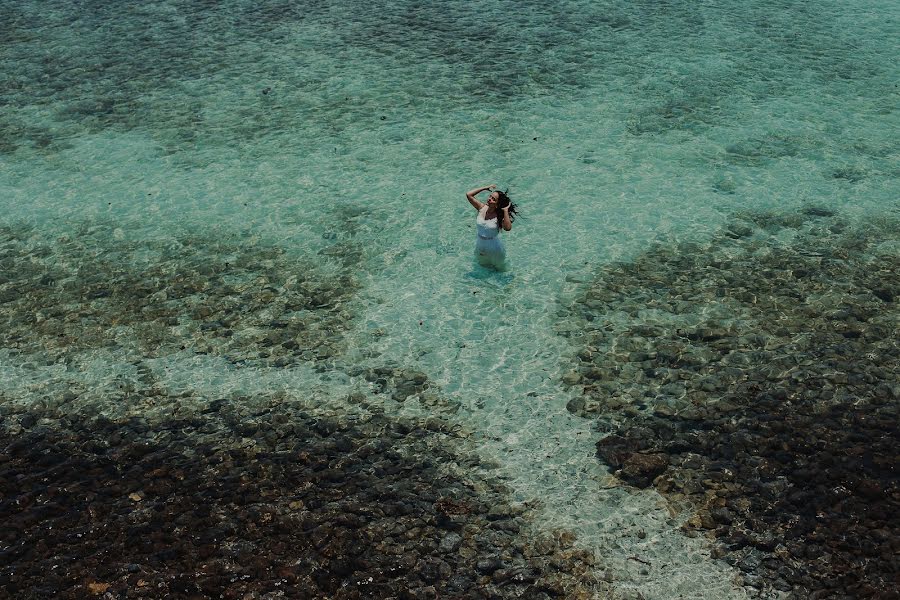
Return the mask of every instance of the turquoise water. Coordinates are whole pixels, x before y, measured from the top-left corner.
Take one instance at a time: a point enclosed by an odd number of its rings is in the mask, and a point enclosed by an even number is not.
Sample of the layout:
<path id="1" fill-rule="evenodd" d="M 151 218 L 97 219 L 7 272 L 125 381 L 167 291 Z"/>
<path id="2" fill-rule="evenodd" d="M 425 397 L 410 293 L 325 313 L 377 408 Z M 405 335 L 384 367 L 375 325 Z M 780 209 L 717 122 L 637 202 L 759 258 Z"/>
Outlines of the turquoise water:
<path id="1" fill-rule="evenodd" d="M 598 432 L 565 409 L 572 393 L 559 382 L 573 361 L 571 345 L 558 334 L 561 311 L 600 265 L 636 256 L 656 240 L 703 241 L 736 212 L 825 207 L 853 220 L 897 215 L 900 5 L 895 2 L 495 2 L 339 2 L 237 1 L 209 3 L 169 2 L 5 2 L 0 9 L 0 223 L 18 232 L 26 249 L 52 248 L 65 261 L 60 277 L 115 280 L 127 272 L 167 275 L 229 260 L 223 253 L 260 252 L 229 284 L 249 294 L 288 289 L 309 273 L 340 305 L 324 319 L 310 310 L 315 352 L 280 365 L 238 354 L 265 333 L 266 306 L 228 340 L 199 336 L 177 317 L 169 334 L 192 343 L 148 342 L 136 319 L 115 327 L 115 344 L 86 342 L 61 352 L 38 340 L 24 353 L 0 349 L 0 377 L 10 403 L 28 404 L 78 383 L 80 406 L 98 406 L 111 415 L 153 412 L 153 407 L 128 404 L 117 391 L 125 380 L 140 388 L 140 369 L 150 371 L 163 395 L 215 396 L 288 390 L 336 406 L 358 391 L 389 414 L 437 412 L 454 420 L 514 490 L 515 499 L 541 505 L 540 527 L 570 529 L 606 563 L 624 591 L 639 590 L 647 598 L 744 596 L 729 565 L 712 559 L 701 540 L 683 537 L 658 494 L 615 487 L 594 455 Z M 466 189 L 496 183 L 509 191 L 524 213 L 504 239 L 511 264 L 506 274 L 484 271 L 472 261 L 475 213 L 464 199 Z M 420 371 L 441 395 L 441 406 L 378 393 L 364 371 L 385 366 Z M 645 570 L 635 554 L 658 565 Z"/>

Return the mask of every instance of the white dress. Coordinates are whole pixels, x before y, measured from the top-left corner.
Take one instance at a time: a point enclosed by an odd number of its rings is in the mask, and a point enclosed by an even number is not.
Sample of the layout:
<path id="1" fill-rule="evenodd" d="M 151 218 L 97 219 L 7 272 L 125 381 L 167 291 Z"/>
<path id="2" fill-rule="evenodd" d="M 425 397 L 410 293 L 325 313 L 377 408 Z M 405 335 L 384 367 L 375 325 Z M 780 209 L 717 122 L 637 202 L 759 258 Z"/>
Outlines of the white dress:
<path id="1" fill-rule="evenodd" d="M 493 267 L 499 269 L 504 268 L 505 258 L 505 249 L 499 237 L 499 229 L 498 222 L 496 218 L 485 219 L 488 208 L 486 204 L 478 213 L 476 220 L 476 226 L 477 234 L 475 252 L 477 261 L 483 266 Z"/>

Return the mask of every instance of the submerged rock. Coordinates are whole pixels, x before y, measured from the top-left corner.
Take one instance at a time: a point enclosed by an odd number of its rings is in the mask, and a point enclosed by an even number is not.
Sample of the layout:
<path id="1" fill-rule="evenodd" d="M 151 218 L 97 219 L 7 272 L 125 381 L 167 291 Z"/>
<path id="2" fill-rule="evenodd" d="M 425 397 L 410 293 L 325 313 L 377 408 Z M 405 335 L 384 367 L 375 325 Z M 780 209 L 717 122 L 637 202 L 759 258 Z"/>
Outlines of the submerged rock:
<path id="1" fill-rule="evenodd" d="M 667 468 L 669 463 L 668 458 L 665 454 L 659 453 L 643 454 L 645 453 L 634 453 L 627 458 L 624 462 L 621 469 L 618 473 L 621 478 L 627 482 L 638 487 L 645 487 L 649 485 L 655 477 L 663 473 Z"/>

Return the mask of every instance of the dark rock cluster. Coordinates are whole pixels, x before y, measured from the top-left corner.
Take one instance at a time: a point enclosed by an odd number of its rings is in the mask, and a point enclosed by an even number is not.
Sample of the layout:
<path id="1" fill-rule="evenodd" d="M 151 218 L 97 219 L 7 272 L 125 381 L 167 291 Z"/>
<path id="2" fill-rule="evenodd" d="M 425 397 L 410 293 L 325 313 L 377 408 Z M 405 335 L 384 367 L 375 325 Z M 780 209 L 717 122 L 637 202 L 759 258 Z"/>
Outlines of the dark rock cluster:
<path id="1" fill-rule="evenodd" d="M 693 511 L 684 528 L 689 536 L 702 529 L 717 544 L 713 552 L 744 571 L 746 584 L 769 587 L 804 598 L 895 597 L 900 586 L 900 533 L 896 516 L 900 510 L 900 435 L 897 418 L 900 411 L 900 223 L 890 218 L 851 223 L 824 209 L 811 207 L 797 214 L 746 214 L 734 219 L 707 243 L 664 243 L 632 262 L 607 266 L 577 300 L 560 332 L 578 344 L 578 367 L 563 377 L 566 384 L 583 392 L 568 404 L 571 412 L 595 419 L 605 436 L 597 443 L 598 455 L 625 483 L 641 487 L 653 485 L 675 505 Z"/>
<path id="2" fill-rule="evenodd" d="M 84 225 L 79 232 L 52 240 L 25 226 L 0 226 L 0 346 L 22 354 L 36 354 L 50 364 L 74 352 L 102 348 L 153 357 L 184 350 L 221 356 L 235 364 L 284 367 L 301 361 L 327 361 L 342 353 L 344 335 L 354 323 L 349 305 L 359 287 L 351 271 L 341 263 L 330 271 L 288 255 L 281 247 L 201 236 L 155 242 L 117 239 L 113 227 Z"/>
<path id="3" fill-rule="evenodd" d="M 321 412 L 282 396 L 252 407 L 234 398 L 207 401 L 196 413 L 154 423 L 141 418 L 111 420 L 101 416 L 52 412 L 38 413 L 0 404 L 0 598 L 349 598 L 589 598 L 595 590 L 592 555 L 572 547 L 573 534 L 537 537 L 529 534 L 530 508 L 511 504 L 500 481 L 473 473 L 480 460 L 466 450 L 447 422 L 435 418 L 398 420 L 363 411 Z"/>
<path id="4" fill-rule="evenodd" d="M 415 399 L 431 413 L 452 414 L 459 410 L 459 402 L 441 393 L 440 387 L 430 381 L 424 372 L 396 365 L 387 364 L 383 366 L 365 369 L 358 367 L 351 367 L 347 373 L 352 376 L 360 376 L 370 384 L 372 393 L 389 395 L 392 400 L 403 402 L 409 399 Z M 364 395 L 357 393 L 351 395 L 351 401 L 360 396 L 364 399 Z"/>

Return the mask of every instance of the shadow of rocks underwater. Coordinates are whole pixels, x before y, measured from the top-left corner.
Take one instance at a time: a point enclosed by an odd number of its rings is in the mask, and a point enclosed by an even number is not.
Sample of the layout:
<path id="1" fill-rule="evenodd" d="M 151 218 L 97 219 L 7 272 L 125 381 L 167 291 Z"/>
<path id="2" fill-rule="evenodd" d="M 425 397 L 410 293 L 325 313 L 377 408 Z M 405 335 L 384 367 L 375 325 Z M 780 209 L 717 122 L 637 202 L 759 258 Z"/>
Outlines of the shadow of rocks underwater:
<path id="1" fill-rule="evenodd" d="M 900 598 L 898 513 L 900 509 L 898 415 L 900 352 L 898 341 L 900 282 L 900 223 L 890 218 L 851 224 L 824 209 L 809 208 L 798 214 L 746 214 L 734 219 L 706 244 L 682 243 L 662 244 L 632 262 L 605 267 L 575 302 L 559 330 L 577 345 L 578 368 L 565 375 L 564 383 L 583 392 L 567 406 L 571 412 L 597 420 L 599 431 L 608 434 L 597 443 L 598 455 L 624 483 L 639 487 L 653 486 L 677 508 L 693 512 L 683 529 L 688 536 L 703 531 L 715 544 L 713 552 L 742 570 L 747 585 L 793 593 L 797 598 Z"/>
<path id="2" fill-rule="evenodd" d="M 506 490 L 495 480 L 471 474 L 479 459 L 465 452 L 447 422 L 438 419 L 396 420 L 372 413 L 313 414 L 299 403 L 283 400 L 260 405 L 248 416 L 231 401 L 212 401 L 194 415 L 152 423 L 140 418 L 114 420 L 93 416 L 1 410 L 0 424 L 0 598 L 103 598 L 589 598 L 592 590 L 592 555 L 571 547 L 574 535 L 528 536 L 529 508 L 509 503 Z"/>

